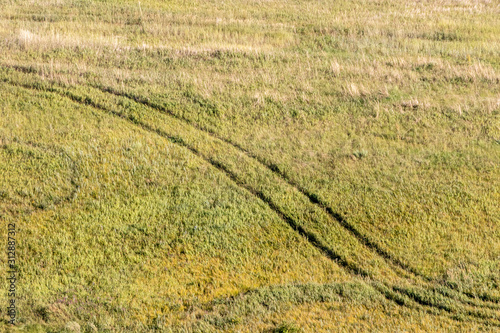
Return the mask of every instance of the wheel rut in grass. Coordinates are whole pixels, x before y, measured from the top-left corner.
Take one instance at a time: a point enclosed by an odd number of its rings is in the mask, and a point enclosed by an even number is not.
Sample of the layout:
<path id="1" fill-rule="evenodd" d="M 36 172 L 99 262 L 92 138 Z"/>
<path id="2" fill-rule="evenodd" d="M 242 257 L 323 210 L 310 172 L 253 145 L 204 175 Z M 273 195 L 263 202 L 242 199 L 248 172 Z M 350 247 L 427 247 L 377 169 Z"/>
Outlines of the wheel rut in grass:
<path id="1" fill-rule="evenodd" d="M 371 274 L 349 259 L 333 250 L 327 245 L 323 243 L 320 237 L 309 231 L 304 228 L 291 216 L 285 212 L 277 205 L 264 193 L 248 185 L 226 166 L 215 160 L 204 155 L 194 147 L 178 136 L 172 135 L 148 124 L 142 122 L 138 119 L 132 116 L 127 116 L 115 110 L 104 106 L 95 102 L 90 96 L 81 96 L 68 91 L 63 91 L 57 88 L 11 82 L 4 80 L 5 82 L 25 88 L 37 90 L 43 90 L 60 95 L 80 104 L 88 105 L 92 107 L 126 120 L 141 128 L 146 131 L 159 135 L 178 145 L 187 149 L 225 174 L 240 187 L 246 190 L 254 196 L 261 200 L 283 220 L 292 228 L 308 240 L 310 244 L 314 246 L 329 258 L 333 260 L 349 272 L 364 277 L 370 277 Z M 468 316 L 475 317 L 481 320 L 489 318 L 489 324 L 495 316 L 490 314 L 478 313 L 472 310 L 451 308 L 445 305 L 429 302 L 423 298 L 414 293 L 406 292 L 406 289 L 392 286 L 386 282 L 380 282 L 372 285 L 387 298 L 401 305 L 410 306 L 410 304 L 418 304 L 427 308 L 433 308 L 445 311 L 450 314 L 464 314 L 464 310 Z"/>
<path id="2" fill-rule="evenodd" d="M 227 138 L 221 136 L 214 131 L 201 126 L 183 117 L 177 115 L 163 106 L 159 104 L 152 102 L 145 98 L 128 93 L 118 91 L 109 87 L 105 87 L 97 85 L 91 85 L 104 92 L 112 94 L 116 96 L 125 97 L 139 103 L 161 112 L 165 113 L 181 121 L 185 122 L 201 131 L 207 133 L 211 136 L 228 144 L 239 150 L 251 158 L 255 160 L 270 171 L 274 173 L 309 199 L 311 203 L 317 205 L 327 212 L 328 214 L 344 228 L 354 235 L 360 241 L 366 246 L 391 263 L 412 274 L 423 278 L 430 282 L 432 279 L 422 274 L 417 270 L 398 259 L 384 249 L 377 243 L 362 233 L 353 225 L 348 222 L 340 213 L 336 212 L 323 201 L 315 194 L 310 192 L 293 180 L 275 165 L 266 161 L 266 160 L 253 153 L 239 144 Z"/>
<path id="3" fill-rule="evenodd" d="M 432 278 L 422 273 L 410 265 L 404 262 L 395 256 L 370 237 L 364 234 L 352 224 L 348 222 L 342 214 L 336 212 L 323 200 L 316 194 L 311 192 L 292 179 L 276 165 L 253 153 L 244 147 L 228 138 L 222 136 L 210 129 L 199 125 L 186 118 L 176 114 L 164 106 L 154 102 L 147 98 L 100 85 L 96 84 L 89 85 L 103 92 L 116 96 L 126 98 L 170 116 L 195 128 L 235 148 L 260 164 L 271 172 L 275 174 L 306 197 L 313 204 L 325 211 L 333 220 L 350 233 L 369 249 L 381 257 L 392 267 L 395 272 L 402 270 L 409 274 L 422 279 L 427 282 L 436 282 Z M 446 296 L 450 294 L 463 294 L 462 301 L 475 306 L 478 297 L 480 301 L 487 303 L 481 306 L 497 309 L 500 300 L 486 295 L 473 295 L 469 293 L 459 291 L 451 286 L 442 284 L 442 288 L 437 288 L 436 291 Z M 26 74 L 37 74 L 36 68 L 14 65 L 4 66 Z M 463 297 L 471 298 L 465 301 Z"/>
<path id="4" fill-rule="evenodd" d="M 212 130 L 202 126 L 176 114 L 167 108 L 146 98 L 129 93 L 115 90 L 115 89 L 98 85 L 90 85 L 93 87 L 107 93 L 120 97 L 124 97 L 155 110 L 164 113 L 181 121 L 235 148 L 254 160 L 267 169 L 278 176 L 290 186 L 294 188 L 309 199 L 311 203 L 319 207 L 323 210 L 336 222 L 355 237 L 359 241 L 365 246 L 382 258 L 397 271 L 402 270 L 409 274 L 422 279 L 426 282 L 432 283 L 436 280 L 424 274 L 417 269 L 399 259 L 370 237 L 364 234 L 352 224 L 348 222 L 343 215 L 335 211 L 323 200 L 316 194 L 311 192 L 296 182 L 276 165 L 253 153 L 239 144 L 227 138 L 220 135 Z M 441 287 L 434 290 L 444 296 L 450 296 L 450 294 L 461 294 L 461 301 L 467 304 L 482 306 L 494 309 L 499 309 L 498 304 L 500 300 L 494 298 L 487 295 L 473 295 L 470 293 L 466 293 L 441 283 Z M 487 304 L 478 305 L 478 300 Z M 470 300 L 463 299 L 468 297 Z"/>

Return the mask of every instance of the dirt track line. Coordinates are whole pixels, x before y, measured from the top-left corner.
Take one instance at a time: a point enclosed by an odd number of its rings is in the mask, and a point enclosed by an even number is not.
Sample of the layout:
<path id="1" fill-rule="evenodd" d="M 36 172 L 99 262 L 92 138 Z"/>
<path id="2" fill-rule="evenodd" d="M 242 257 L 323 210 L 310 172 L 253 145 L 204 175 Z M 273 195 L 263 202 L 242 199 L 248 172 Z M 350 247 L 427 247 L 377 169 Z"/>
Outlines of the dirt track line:
<path id="1" fill-rule="evenodd" d="M 173 117 L 227 144 L 232 146 L 248 156 L 278 176 L 309 199 L 309 201 L 324 210 L 330 217 L 351 234 L 364 245 L 380 256 L 393 268 L 396 273 L 398 268 L 406 272 L 422 279 L 427 282 L 435 282 L 435 280 L 402 261 L 384 249 L 376 242 L 372 240 L 361 232 L 353 225 L 346 220 L 340 213 L 336 212 L 315 194 L 310 192 L 292 179 L 275 165 L 270 163 L 238 144 L 227 138 L 221 136 L 212 130 L 208 129 L 174 113 L 163 106 L 153 102 L 143 97 L 124 92 L 119 92 L 114 89 L 97 85 L 91 85 L 92 87 L 104 92 L 120 97 L 124 97 L 163 113 Z M 480 301 L 494 303 L 492 304 L 477 305 L 474 301 L 460 300 L 462 302 L 474 306 L 482 306 L 494 309 L 498 309 L 497 305 L 500 301 L 492 298 L 487 295 L 483 295 L 478 297 Z M 478 300 L 475 296 L 469 293 L 464 293 L 449 286 L 441 285 L 474 300 Z M 449 293 L 437 289 L 436 291 L 446 297 L 450 297 Z M 397 274 L 404 278 L 401 274 Z"/>
<path id="2" fill-rule="evenodd" d="M 207 162 L 220 171 L 224 173 L 239 187 L 244 189 L 262 201 L 293 229 L 306 239 L 312 245 L 330 259 L 349 272 L 362 277 L 369 277 L 372 275 L 367 272 L 354 263 L 340 255 L 321 242 L 321 240 L 313 233 L 307 231 L 292 218 L 285 213 L 268 197 L 260 191 L 256 190 L 239 179 L 238 176 L 221 163 L 205 156 L 178 137 L 170 135 L 162 130 L 156 129 L 132 117 L 125 118 L 137 126 L 166 138 L 176 144 L 188 149 L 197 156 Z M 388 299 L 395 302 L 400 305 L 409 306 L 405 303 L 401 305 L 401 298 L 394 295 L 397 294 L 408 297 L 414 302 L 422 306 L 427 307 L 434 308 L 445 311 L 451 314 L 457 313 L 457 311 L 445 305 L 437 305 L 422 299 L 413 294 L 408 293 L 405 289 L 391 286 L 386 283 L 381 282 L 385 288 L 391 289 L 390 291 L 384 290 L 378 286 L 373 285 L 374 289 L 382 293 Z M 470 316 L 482 319 L 487 319 L 483 314 L 472 312 L 468 312 Z M 123 117 L 120 113 L 101 106 L 101 110 Z"/>
<path id="3" fill-rule="evenodd" d="M 152 102 L 142 97 L 123 92 L 119 92 L 109 87 L 104 87 L 93 85 L 91 86 L 105 92 L 121 97 L 125 97 L 139 103 L 169 115 L 194 127 L 199 130 L 204 132 L 230 145 L 239 150 L 269 170 L 277 175 L 286 182 L 308 198 L 310 202 L 318 206 L 328 213 L 331 217 L 352 234 L 366 246 L 370 248 L 385 259 L 414 275 L 419 276 L 429 281 L 433 280 L 423 275 L 413 268 L 399 260 L 383 249 L 376 243 L 364 235 L 351 224 L 340 214 L 334 211 L 323 201 L 316 195 L 311 193 L 291 179 L 275 165 L 269 163 L 240 145 L 227 138 L 223 137 L 211 130 L 194 123 L 188 119 L 179 116 L 162 106 Z"/>
<path id="4" fill-rule="evenodd" d="M 304 290 L 311 288 L 329 287 L 329 289 L 339 296 L 342 296 L 342 287 L 344 283 L 307 284 L 293 284 L 291 285 L 287 284 L 283 285 L 281 284 L 265 286 L 242 292 L 236 295 L 229 296 L 223 298 L 223 303 L 230 309 L 235 303 L 240 302 L 246 298 L 251 297 L 255 294 L 259 294 L 263 289 L 271 290 L 289 286 L 293 288 Z M 435 316 L 441 316 L 449 318 L 449 316 L 440 312 L 440 310 L 421 309 L 417 306 L 411 306 L 405 303 L 404 297 L 400 297 L 392 293 L 383 286 L 378 285 L 375 283 L 368 283 L 365 281 L 358 281 L 357 283 L 370 287 L 387 299 L 384 295 L 385 294 L 389 297 L 394 298 L 392 301 L 405 308 L 410 308 L 418 310 L 424 310 L 425 312 Z M 213 310 L 214 305 L 221 305 L 220 299 L 215 301 L 213 300 L 201 305 L 208 313 Z M 316 302 L 323 302 L 327 300 L 321 298 L 315 301 Z M 483 321 L 479 320 L 479 321 L 489 325 L 489 322 L 484 320 Z M 314 302 L 314 301 L 305 301 L 308 302 Z"/>
<path id="5" fill-rule="evenodd" d="M 154 133 L 169 140 L 173 143 L 187 149 L 197 156 L 228 176 L 237 186 L 244 189 L 262 201 L 295 231 L 299 233 L 304 238 L 327 257 L 349 272 L 362 277 L 369 277 L 372 275 L 361 268 L 355 263 L 340 255 L 326 245 L 313 233 L 307 231 L 296 221 L 285 213 L 268 197 L 263 192 L 256 190 L 239 179 L 239 177 L 221 163 L 205 156 L 196 149 L 188 144 L 180 137 L 170 135 L 166 132 L 148 125 L 133 117 L 125 117 L 120 113 L 102 106 L 86 99 L 87 104 L 93 107 L 112 114 L 128 121 L 148 132 Z M 384 297 L 401 305 L 398 301 L 401 299 L 394 294 L 399 294 L 408 297 L 421 306 L 434 308 L 445 311 L 452 314 L 458 311 L 444 305 L 436 305 L 421 299 L 412 294 L 407 293 L 404 289 L 391 286 L 386 283 L 380 282 L 387 288 L 392 290 L 383 292 Z M 481 319 L 486 319 L 482 314 L 472 312 L 468 315 Z M 379 287 L 373 286 L 377 291 L 382 292 Z M 406 303 L 402 305 L 408 306 Z"/>
<path id="6" fill-rule="evenodd" d="M 231 171 L 225 166 L 219 162 L 204 156 L 195 148 L 189 145 L 181 138 L 176 136 L 170 135 L 164 131 L 153 127 L 144 123 L 132 116 L 127 117 L 120 113 L 94 102 L 89 98 L 85 98 L 73 94 L 69 92 L 62 92 L 58 89 L 37 87 L 26 84 L 20 84 L 4 80 L 3 82 L 16 86 L 28 89 L 40 91 L 45 91 L 56 94 L 69 99 L 77 103 L 95 108 L 125 120 L 135 125 L 148 132 L 156 134 L 167 139 L 171 142 L 187 149 L 200 158 L 228 176 L 237 186 L 243 188 L 258 198 L 271 208 L 282 219 L 291 227 L 324 253 L 332 260 L 337 262 L 348 271 L 360 276 L 369 277 L 370 274 L 349 261 L 322 244 L 318 237 L 312 233 L 308 232 L 292 218 L 283 212 L 263 193 L 252 188 L 241 181 L 236 174 Z"/>
<path id="7" fill-rule="evenodd" d="M 199 125 L 175 113 L 163 106 L 153 102 L 146 98 L 128 93 L 118 91 L 110 87 L 94 84 L 90 86 L 103 92 L 111 94 L 120 97 L 124 97 L 151 108 L 157 111 L 164 113 L 201 131 L 232 146 L 256 161 L 264 167 L 271 171 L 308 198 L 310 202 L 316 205 L 325 211 L 330 217 L 367 247 L 383 258 L 388 264 L 421 278 L 428 282 L 432 282 L 433 279 L 423 274 L 382 248 L 379 244 L 362 233 L 353 225 L 348 222 L 340 213 L 336 212 L 315 194 L 310 192 L 292 179 L 278 167 L 253 153 L 239 144 L 231 140 L 220 135 L 214 131 Z M 37 70 L 33 68 L 13 65 L 2 65 L 4 66 L 28 74 L 36 74 Z M 498 301 L 481 299 L 481 301 L 498 303 Z M 474 299 L 471 295 L 463 294 L 467 296 Z"/>
<path id="8" fill-rule="evenodd" d="M 62 91 L 53 88 L 36 86 L 12 82 L 8 80 L 2 80 L 6 83 L 27 89 L 50 92 L 69 99 L 80 104 L 89 106 L 123 119 L 148 132 L 153 133 L 165 138 L 175 144 L 187 149 L 197 156 L 225 174 L 239 187 L 244 189 L 254 196 L 261 200 L 293 229 L 306 239 L 310 244 L 316 248 L 327 257 L 349 272 L 362 277 L 369 277 L 372 275 L 337 253 L 321 242 L 319 238 L 313 233 L 307 231 L 292 218 L 282 211 L 264 194 L 243 183 L 234 173 L 218 162 L 204 156 L 196 149 L 185 142 L 182 138 L 170 135 L 166 132 L 144 123 L 132 116 L 127 117 L 117 111 L 110 109 L 95 102 L 90 98 L 76 95 L 68 91 Z M 487 316 L 483 314 L 464 309 L 460 311 L 441 304 L 434 304 L 424 300 L 411 293 L 406 292 L 405 289 L 392 286 L 385 282 L 379 281 L 372 285 L 374 289 L 380 292 L 383 296 L 399 305 L 409 307 L 409 305 L 404 299 L 409 298 L 412 302 L 424 307 L 445 311 L 450 314 L 452 319 L 457 319 L 452 315 L 463 314 L 465 311 L 470 317 L 475 317 L 475 321 L 491 325 L 500 326 L 496 321 L 493 315 Z M 489 321 L 483 322 L 481 321 L 487 318 L 494 321 Z"/>

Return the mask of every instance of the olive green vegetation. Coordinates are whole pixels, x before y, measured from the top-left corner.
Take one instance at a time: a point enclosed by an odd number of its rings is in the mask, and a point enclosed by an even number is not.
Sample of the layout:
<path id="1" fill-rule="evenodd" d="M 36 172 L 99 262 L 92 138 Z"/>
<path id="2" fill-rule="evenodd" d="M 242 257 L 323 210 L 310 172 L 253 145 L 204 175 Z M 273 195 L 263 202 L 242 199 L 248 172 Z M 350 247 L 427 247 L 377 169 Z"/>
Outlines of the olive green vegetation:
<path id="1" fill-rule="evenodd" d="M 367 1 L 76 1 L 50 0 L 33 3 L 3 0 L 0 15 L 0 195 L 1 238 L 7 239 L 7 223 L 17 224 L 18 277 L 18 331 L 87 331 L 265 331 L 269 332 L 330 331 L 495 331 L 500 327 L 500 7 L 495 1 Z M 5 305 L 0 308 L 4 329 L 8 329 Z M 7 270 L 7 257 L 3 255 L 0 272 Z M 1 294 L 1 304 L 7 304 L 7 293 Z"/>

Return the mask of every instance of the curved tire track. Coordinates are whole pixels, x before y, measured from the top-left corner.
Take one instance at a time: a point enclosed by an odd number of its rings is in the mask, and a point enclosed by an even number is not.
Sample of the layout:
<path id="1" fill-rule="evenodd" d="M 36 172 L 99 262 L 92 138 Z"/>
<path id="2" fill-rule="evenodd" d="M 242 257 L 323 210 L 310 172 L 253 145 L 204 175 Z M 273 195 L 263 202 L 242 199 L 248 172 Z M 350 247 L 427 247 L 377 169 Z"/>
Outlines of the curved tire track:
<path id="1" fill-rule="evenodd" d="M 326 245 L 313 233 L 307 231 L 291 217 L 284 212 L 269 198 L 262 192 L 254 189 L 239 179 L 237 175 L 220 163 L 204 156 L 195 148 L 186 143 L 181 137 L 171 135 L 163 130 L 157 129 L 139 120 L 132 116 L 127 117 L 119 112 L 108 108 L 95 102 L 89 97 L 84 97 L 74 94 L 69 91 L 62 91 L 56 88 L 25 84 L 14 82 L 7 80 L 2 81 L 6 83 L 27 89 L 50 92 L 70 99 L 75 102 L 83 105 L 87 105 L 125 120 L 148 132 L 153 133 L 165 138 L 175 144 L 187 149 L 197 156 L 228 176 L 237 186 L 246 190 L 255 197 L 261 200 L 294 230 L 295 230 L 309 241 L 310 244 L 347 271 L 356 275 L 369 278 L 371 274 L 366 271 L 353 262 L 331 249 Z M 448 306 L 427 301 L 403 288 L 392 286 L 386 282 L 380 282 L 370 283 L 374 288 L 389 300 L 395 302 L 400 305 L 410 307 L 416 305 L 424 308 L 441 310 L 447 312 L 453 319 L 457 315 L 463 314 L 464 311 L 467 316 L 474 317 L 475 321 L 491 325 L 500 326 L 500 324 L 494 315 L 487 315 L 466 309 L 458 310 Z"/>
<path id="2" fill-rule="evenodd" d="M 435 282 L 435 280 L 419 271 L 410 265 L 402 261 L 382 247 L 375 241 L 361 232 L 352 224 L 347 221 L 340 213 L 336 212 L 324 201 L 317 195 L 311 192 L 293 180 L 276 165 L 253 153 L 239 144 L 231 140 L 220 135 L 214 131 L 191 121 L 186 118 L 176 114 L 162 105 L 152 102 L 147 98 L 129 93 L 118 91 L 112 88 L 96 84 L 90 84 L 90 86 L 103 92 L 111 94 L 115 96 L 126 98 L 153 109 L 166 114 L 195 128 L 227 144 L 232 146 L 257 162 L 270 171 L 278 176 L 291 186 L 308 198 L 310 202 L 324 210 L 331 218 L 368 248 L 384 259 L 393 269 L 396 273 L 400 269 L 416 277 L 422 278 L 425 282 Z M 485 294 L 481 295 L 474 295 L 469 292 L 463 292 L 452 286 L 440 284 L 445 290 L 436 290 L 444 296 L 450 297 L 449 293 L 459 293 L 472 300 L 460 300 L 460 301 L 473 306 L 482 306 L 494 309 L 499 309 L 498 305 L 500 300 Z M 36 74 L 37 70 L 32 67 L 26 67 L 14 65 L 1 65 L 26 74 Z M 480 301 L 494 304 L 488 304 L 476 305 L 478 297 Z"/>
<path id="3" fill-rule="evenodd" d="M 422 278 L 426 282 L 435 282 L 434 279 L 422 273 L 413 267 L 402 261 L 398 258 L 382 247 L 375 241 L 360 231 L 352 224 L 347 221 L 340 213 L 336 212 L 324 201 L 315 194 L 311 192 L 293 180 L 277 166 L 256 155 L 247 149 L 227 138 L 223 137 L 214 131 L 199 125 L 187 119 L 176 114 L 162 105 L 152 102 L 148 99 L 143 97 L 124 92 L 120 92 L 109 87 L 105 87 L 98 85 L 90 85 L 94 88 L 99 90 L 119 97 L 123 97 L 168 115 L 212 136 L 212 137 L 232 146 L 254 160 L 267 169 L 278 176 L 287 183 L 308 198 L 311 203 L 319 207 L 324 211 L 336 222 L 346 230 L 365 246 L 384 259 L 396 272 L 400 269 L 416 277 Z M 456 289 L 451 286 L 440 284 L 443 288 L 452 290 L 452 293 L 458 293 L 472 300 L 459 299 L 462 302 L 474 306 L 484 307 L 494 309 L 500 309 L 497 305 L 500 301 L 488 295 L 482 295 L 478 296 L 480 301 L 494 304 L 484 304 L 478 305 L 476 296 Z M 446 297 L 450 297 L 450 291 L 436 289 L 437 292 Z"/>

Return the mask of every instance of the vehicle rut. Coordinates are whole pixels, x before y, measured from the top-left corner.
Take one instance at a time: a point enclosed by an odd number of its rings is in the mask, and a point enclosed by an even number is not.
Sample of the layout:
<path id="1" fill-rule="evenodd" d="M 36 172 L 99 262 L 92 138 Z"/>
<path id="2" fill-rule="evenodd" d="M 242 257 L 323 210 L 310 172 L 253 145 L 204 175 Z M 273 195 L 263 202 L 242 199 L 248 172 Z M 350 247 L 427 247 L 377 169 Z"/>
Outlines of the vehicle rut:
<path id="1" fill-rule="evenodd" d="M 238 186 L 263 202 L 294 230 L 302 236 L 313 246 L 330 259 L 350 273 L 370 279 L 372 275 L 366 271 L 355 263 L 334 251 L 327 245 L 322 243 L 319 237 L 313 233 L 306 230 L 294 219 L 283 211 L 268 197 L 262 192 L 257 190 L 246 184 L 233 172 L 219 162 L 205 156 L 192 146 L 187 143 L 180 137 L 171 135 L 163 130 L 157 129 L 139 120 L 132 116 L 126 116 L 117 111 L 97 103 L 90 98 L 76 95 L 68 91 L 61 91 L 60 89 L 48 87 L 18 83 L 7 80 L 2 81 L 9 84 L 27 89 L 50 92 L 61 96 L 83 105 L 87 105 L 125 120 L 148 132 L 161 136 L 173 143 L 187 149 L 191 152 L 217 169 L 222 172 Z M 386 298 L 391 301 L 395 302 L 399 305 L 410 307 L 409 301 L 424 308 L 442 310 L 449 314 L 455 320 L 455 316 L 464 312 L 467 316 L 474 317 L 476 322 L 485 323 L 491 325 L 500 326 L 494 315 L 488 315 L 464 309 L 460 311 L 446 305 L 432 303 L 402 288 L 390 285 L 389 283 L 380 281 L 374 281 L 371 285 Z"/>
<path id="2" fill-rule="evenodd" d="M 164 113 L 190 125 L 191 126 L 233 147 L 251 158 L 286 182 L 290 186 L 294 188 L 308 198 L 310 202 L 320 208 L 325 212 L 336 222 L 364 245 L 381 257 L 391 266 L 396 273 L 401 269 L 413 276 L 421 278 L 427 282 L 436 282 L 434 279 L 420 272 L 413 267 L 402 261 L 383 248 L 375 241 L 360 231 L 352 224 L 348 222 L 342 214 L 336 212 L 324 201 L 317 195 L 311 192 L 293 180 L 277 166 L 269 162 L 245 148 L 229 139 L 222 136 L 212 130 L 202 126 L 176 114 L 170 110 L 159 104 L 153 102 L 143 97 L 124 92 L 118 91 L 109 87 L 105 87 L 97 85 L 91 85 L 92 87 L 104 92 L 120 97 L 124 97 L 131 100 L 160 112 Z M 477 296 L 469 293 L 465 293 L 450 286 L 440 285 L 446 290 L 436 289 L 436 291 L 444 296 L 449 297 L 450 289 L 455 293 L 459 293 L 472 300 L 459 300 L 467 304 L 494 309 L 499 309 L 498 304 L 500 300 L 484 295 Z M 476 305 L 477 297 L 480 301 L 492 304 Z"/>

